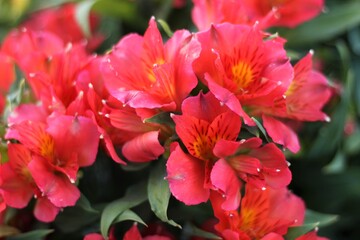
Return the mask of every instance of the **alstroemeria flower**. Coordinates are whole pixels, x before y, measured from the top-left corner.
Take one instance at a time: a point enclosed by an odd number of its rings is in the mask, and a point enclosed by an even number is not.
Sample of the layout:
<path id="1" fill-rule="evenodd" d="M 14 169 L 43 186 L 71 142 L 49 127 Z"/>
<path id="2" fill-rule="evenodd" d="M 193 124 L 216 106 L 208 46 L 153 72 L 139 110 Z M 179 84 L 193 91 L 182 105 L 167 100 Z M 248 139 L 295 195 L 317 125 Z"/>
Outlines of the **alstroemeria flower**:
<path id="1" fill-rule="evenodd" d="M 143 37 L 136 34 L 131 34 L 124 37 L 120 41 L 106 57 L 102 65 L 102 71 L 104 75 L 104 81 L 111 95 L 119 100 L 124 104 L 134 108 L 159 109 L 167 111 L 179 110 L 182 101 L 197 84 L 197 79 L 192 69 L 191 65 L 194 59 L 198 56 L 200 49 L 199 43 L 195 40 L 189 32 L 185 30 L 176 31 L 172 37 L 164 44 L 154 18 L 151 18 L 148 28 Z"/>
<path id="2" fill-rule="evenodd" d="M 287 186 L 291 180 L 291 173 L 288 167 L 288 164 L 282 151 L 273 143 L 262 145 L 262 139 L 254 137 L 249 139 L 238 142 L 223 140 L 218 141 L 213 151 L 217 157 L 222 158 L 218 162 L 222 162 L 222 164 L 227 164 L 231 166 L 231 171 L 235 171 L 236 175 L 244 181 L 261 189 L 264 189 L 268 187 L 275 188 L 282 188 Z M 212 175 L 220 177 L 229 173 L 221 171 L 217 172 L 213 169 Z M 214 169 L 217 164 L 221 164 L 216 162 Z M 212 184 L 216 184 L 214 180 Z"/>
<path id="3" fill-rule="evenodd" d="M 213 24 L 217 24 L 226 22 L 234 24 L 246 24 L 251 25 L 258 24 L 261 29 L 265 29 L 271 27 L 276 26 L 295 27 L 300 24 L 313 18 L 319 14 L 323 8 L 324 4 L 324 0 L 245 0 L 241 1 L 225 0 L 193 0 L 194 6 L 192 13 L 192 18 L 194 23 L 201 31 L 209 28 Z"/>
<path id="4" fill-rule="evenodd" d="M 21 144 L 8 144 L 9 162 L 0 165 L 0 186 L 0 193 L 2 191 L 4 203 L 8 206 L 15 208 L 22 208 L 26 207 L 33 196 L 37 196 L 37 201 L 35 206 L 34 213 L 35 217 L 41 221 L 45 222 L 49 222 L 53 221 L 60 210 L 60 208 L 51 203 L 47 198 L 43 196 L 40 190 L 37 186 L 28 165 L 33 160 L 30 150 Z M 45 179 L 48 181 L 51 179 Z"/>
<path id="5" fill-rule="evenodd" d="M 243 0 L 244 4 L 247 9 L 248 14 L 249 18 L 253 21 L 263 21 L 263 28 L 267 28 L 275 26 L 280 26 L 289 27 L 293 28 L 313 18 L 319 14 L 323 10 L 324 6 L 324 0 Z"/>
<path id="6" fill-rule="evenodd" d="M 25 195 L 22 193 L 24 201 L 14 207 L 21 208 L 32 195 L 40 196 L 35 211 L 35 216 L 43 221 L 52 221 L 61 208 L 74 205 L 80 196 L 80 192 L 74 184 L 76 180 L 79 167 L 89 166 L 95 161 L 99 140 L 99 134 L 92 120 L 81 116 L 76 117 L 63 115 L 59 115 L 55 113 L 51 117 L 44 116 L 40 106 L 35 107 L 30 105 L 26 107 L 18 108 L 10 118 L 9 127 L 5 136 L 8 139 L 14 139 L 19 141 L 18 148 L 23 149 L 24 154 L 10 156 L 9 162 L 15 164 L 19 162 L 23 163 L 21 172 L 16 175 L 25 174 L 27 182 L 33 187 L 28 190 L 31 194 Z M 5 195 L 5 199 L 16 196 L 16 192 L 12 194 L 11 189 Z M 29 115 L 29 119 L 24 118 L 24 114 L 28 114 L 30 109 L 35 110 Z M 5 186 L 13 181 L 4 179 L 2 186 Z M 44 207 L 44 211 L 38 210 Z M 49 215 L 45 210 L 49 210 Z"/>
<path id="7" fill-rule="evenodd" d="M 243 118 L 245 123 L 251 125 L 255 124 L 244 110 L 250 106 L 273 106 L 275 98 L 283 95 L 293 79 L 293 69 L 291 65 L 284 49 L 284 40 L 278 37 L 267 39 L 265 34 L 255 27 L 251 27 L 246 25 L 236 25 L 225 23 L 224 24 L 214 25 L 208 30 L 197 34 L 197 37 L 201 44 L 202 50 L 199 58 L 194 61 L 194 69 L 197 74 L 219 101 L 226 105 L 233 111 Z"/>
<path id="8" fill-rule="evenodd" d="M 85 42 L 87 39 L 87 49 L 92 50 L 100 45 L 104 38 L 101 34 L 94 32 L 99 24 L 99 17 L 92 12 L 90 14 L 89 19 L 89 23 L 91 32 L 91 36 L 88 40 L 76 19 L 76 5 L 73 3 L 68 3 L 55 8 L 49 8 L 39 11 L 32 13 L 28 19 L 20 26 L 36 31 L 47 31 L 57 35 L 59 37 L 66 43 L 70 42 L 73 43 Z"/>
<path id="9" fill-rule="evenodd" d="M 225 240 L 243 240 L 260 239 L 264 240 L 269 239 L 282 239 L 281 236 L 285 235 L 290 226 L 302 225 L 305 214 L 305 207 L 304 203 L 300 198 L 293 194 L 287 188 L 275 189 L 269 188 L 262 190 L 251 185 L 247 184 L 245 194 L 242 199 L 239 211 L 224 211 L 221 206 L 224 200 L 218 193 L 213 192 L 211 196 L 211 201 L 215 215 L 219 221 L 215 228 Z M 278 238 L 270 238 L 275 236 Z"/>
<path id="10" fill-rule="evenodd" d="M 270 107 L 257 107 L 250 110 L 252 115 L 262 115 L 264 126 L 274 142 L 281 144 L 293 152 L 297 152 L 300 148 L 299 142 L 296 134 L 283 120 L 289 119 L 299 121 L 328 121 L 331 119 L 321 110 L 331 96 L 331 90 L 325 77 L 319 72 L 313 69 L 312 62 L 312 53 L 308 53 L 305 57 L 295 64 L 294 69 L 294 78 L 284 95 L 275 99 L 275 104 Z"/>
<path id="11" fill-rule="evenodd" d="M 204 202 L 209 198 L 210 191 L 213 187 L 211 183 L 210 175 L 214 164 L 218 158 L 213 154 L 213 149 L 218 141 L 222 139 L 229 140 L 235 140 L 240 132 L 241 125 L 241 121 L 238 115 L 231 111 L 224 105 L 222 106 L 216 98 L 210 92 L 205 95 L 201 93 L 197 96 L 187 98 L 182 105 L 182 111 L 183 115 L 173 115 L 172 117 L 176 125 L 176 132 L 184 144 L 189 154 L 186 154 L 177 143 L 173 144 L 171 153 L 167 162 L 167 178 L 172 194 L 179 200 L 189 205 Z M 229 201 L 233 201 L 229 207 L 234 208 L 238 207 L 240 185 L 236 180 L 235 173 L 228 175 L 221 180 L 227 186 L 231 186 L 228 192 L 230 192 Z"/>

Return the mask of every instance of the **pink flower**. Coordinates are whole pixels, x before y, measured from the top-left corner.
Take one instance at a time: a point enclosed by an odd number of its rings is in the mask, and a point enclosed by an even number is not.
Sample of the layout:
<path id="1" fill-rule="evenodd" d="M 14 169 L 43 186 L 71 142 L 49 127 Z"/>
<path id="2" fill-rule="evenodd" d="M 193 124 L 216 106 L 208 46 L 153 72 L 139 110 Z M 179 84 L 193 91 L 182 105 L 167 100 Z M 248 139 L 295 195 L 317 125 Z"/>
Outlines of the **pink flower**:
<path id="1" fill-rule="evenodd" d="M 208 86 L 210 90 L 221 103 L 226 105 L 233 111 L 243 118 L 245 123 L 249 125 L 255 125 L 244 109 L 258 108 L 264 106 L 273 106 L 275 98 L 283 95 L 293 79 L 293 69 L 290 63 L 283 46 L 285 41 L 277 37 L 266 40 L 266 35 L 256 28 L 245 25 L 234 25 L 225 23 L 218 25 L 214 25 L 208 30 L 197 34 L 198 39 L 201 43 L 202 49 L 200 56 L 194 63 L 194 70 L 203 82 Z"/>
<path id="2" fill-rule="evenodd" d="M 193 21 L 200 31 L 205 30 L 213 24 L 217 24 L 226 22 L 234 24 L 246 24 L 251 25 L 258 24 L 261 29 L 264 29 L 275 26 L 294 27 L 317 16 L 323 8 L 324 4 L 324 0 L 308 0 L 304 1 L 298 0 L 246 0 L 239 1 L 227 0 L 193 0 L 194 6 L 192 13 L 192 17 Z"/>
<path id="3" fill-rule="evenodd" d="M 221 208 L 222 202 L 225 200 L 218 194 L 213 192 L 211 196 L 211 201 L 215 215 L 219 221 L 215 228 L 222 236 L 225 240 L 256 239 L 282 239 L 282 236 L 286 234 L 288 228 L 291 226 L 301 225 L 304 219 L 305 213 L 305 206 L 302 200 L 285 188 L 277 189 L 268 188 L 264 190 L 252 187 L 251 185 L 247 184 L 245 194 L 241 202 L 241 206 L 239 211 L 225 211 Z"/>
<path id="4" fill-rule="evenodd" d="M 229 140 L 235 140 L 240 132 L 241 122 L 239 117 L 225 106 L 221 106 L 218 100 L 211 93 L 203 94 L 201 93 L 197 96 L 188 98 L 183 102 L 182 107 L 183 115 L 173 115 L 172 117 L 176 125 L 176 132 L 184 144 L 189 154 L 186 154 L 177 143 L 173 144 L 169 158 L 167 162 L 167 178 L 171 192 L 177 199 L 189 205 L 196 204 L 207 201 L 209 197 L 210 191 L 213 187 L 211 183 L 211 177 L 214 165 L 218 159 L 213 153 L 213 149 L 218 141 L 222 139 Z M 233 186 L 229 190 L 232 194 L 229 201 L 235 201 L 236 208 L 240 197 L 239 192 L 240 187 L 235 174 L 229 174 L 223 180 L 224 184 Z"/>
<path id="5" fill-rule="evenodd" d="M 88 40 L 78 23 L 75 15 L 76 5 L 72 3 L 68 3 L 60 6 L 56 8 L 50 8 L 35 12 L 22 24 L 22 27 L 36 31 L 47 31 L 57 35 L 59 37 L 66 43 L 70 42 L 74 43 L 85 42 L 87 39 L 87 49 L 92 50 L 99 46 L 103 40 L 104 36 L 100 34 L 95 32 L 96 29 L 99 24 L 99 17 L 92 12 L 91 13 L 89 19 L 91 31 L 92 36 Z"/>
<path id="6" fill-rule="evenodd" d="M 151 18 L 148 28 L 143 37 L 136 34 L 131 34 L 126 36 L 114 47 L 112 52 L 106 57 L 102 65 L 102 71 L 104 75 L 104 81 L 111 95 L 120 101 L 124 104 L 134 108 L 159 109 L 166 111 L 173 111 L 179 109 L 182 101 L 197 84 L 197 79 L 193 72 L 191 65 L 194 59 L 198 56 L 200 48 L 198 43 L 189 32 L 184 30 L 176 31 L 172 37 L 163 45 L 162 39 L 154 18 Z"/>

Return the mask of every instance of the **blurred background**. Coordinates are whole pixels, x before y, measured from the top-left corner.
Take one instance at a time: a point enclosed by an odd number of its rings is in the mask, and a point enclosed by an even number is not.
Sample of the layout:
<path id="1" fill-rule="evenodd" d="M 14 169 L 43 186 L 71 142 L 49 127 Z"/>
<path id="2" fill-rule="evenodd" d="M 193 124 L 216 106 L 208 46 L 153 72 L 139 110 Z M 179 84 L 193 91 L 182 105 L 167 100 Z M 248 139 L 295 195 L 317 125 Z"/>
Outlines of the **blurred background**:
<path id="1" fill-rule="evenodd" d="M 286 47 L 294 63 L 311 49 L 315 52 L 314 56 L 316 68 L 326 75 L 333 89 L 333 97 L 324 110 L 332 118 L 330 123 L 306 123 L 298 127 L 302 148 L 300 153 L 287 156 L 293 175 L 293 181 L 290 187 L 294 192 L 303 198 L 309 209 L 326 214 L 338 215 L 336 222 L 326 226 L 320 226 L 319 235 L 335 240 L 350 239 L 360 239 L 360 84 L 360 0 L 326 0 L 326 7 L 320 16 L 294 29 L 277 28 L 268 30 L 273 33 L 277 32 L 288 41 Z M 92 27 L 88 20 L 90 9 L 97 15 L 97 27 L 104 40 L 95 50 L 100 54 L 105 53 L 126 34 L 132 32 L 144 33 L 151 15 L 166 22 L 171 30 L 185 28 L 191 31 L 196 31 L 191 19 L 192 0 L 182 1 L 162 0 L 99 0 L 77 1 L 51 0 L 0 0 L 0 42 L 11 29 L 17 27 L 35 12 L 69 2 L 77 2 L 76 19 L 86 35 L 92 34 Z M 118 191 L 118 183 L 138 176 L 124 172 L 120 176 L 113 168 L 114 164 L 111 160 L 99 162 L 85 171 L 79 187 L 92 203 L 110 201 L 123 193 Z M 75 211 L 65 211 L 53 225 L 63 231 L 63 235 L 55 236 L 51 239 L 64 239 L 64 236 L 72 236 L 84 226 L 84 218 L 89 222 L 91 218 Z M 75 220 L 74 224 L 65 223 L 70 216 Z M 192 214 L 200 214 L 195 207 Z M 166 32 L 166 25 L 161 29 Z M 143 171 L 136 171 L 141 175 Z M 106 188 L 101 187 L 106 183 Z"/>

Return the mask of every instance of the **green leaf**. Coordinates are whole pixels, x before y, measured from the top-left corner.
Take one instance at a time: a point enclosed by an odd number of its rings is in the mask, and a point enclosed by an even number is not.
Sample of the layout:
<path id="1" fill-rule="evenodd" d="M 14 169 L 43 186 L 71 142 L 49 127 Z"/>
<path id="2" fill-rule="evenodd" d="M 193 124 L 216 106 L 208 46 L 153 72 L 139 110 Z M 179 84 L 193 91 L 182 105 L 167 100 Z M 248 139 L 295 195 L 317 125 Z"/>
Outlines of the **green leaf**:
<path id="1" fill-rule="evenodd" d="M 168 182 L 164 178 L 166 173 L 165 169 L 165 165 L 163 162 L 159 162 L 155 168 L 154 168 L 150 174 L 149 180 L 147 188 L 149 202 L 152 210 L 158 218 L 165 222 L 171 225 L 176 227 L 181 228 L 181 226 L 172 220 L 169 220 L 167 216 L 167 210 L 170 197 L 170 192 Z"/>
<path id="2" fill-rule="evenodd" d="M 87 0 L 89 1 L 84 1 L 76 5 L 75 14 L 75 18 L 77 22 L 81 28 L 83 32 L 86 37 L 90 37 L 91 36 L 90 21 L 89 23 L 90 12 L 93 6 L 96 2 L 96 0 Z"/>
<path id="3" fill-rule="evenodd" d="M 15 236 L 8 237 L 8 240 L 39 240 L 43 238 L 54 231 L 55 230 L 49 229 L 43 229 L 39 230 L 35 230 L 30 232 L 23 233 Z"/>
<path id="4" fill-rule="evenodd" d="M 287 240 L 293 240 L 315 229 L 316 228 L 326 226 L 336 221 L 338 217 L 337 215 L 319 213 L 308 209 L 306 211 L 304 224 L 301 226 L 291 227 L 289 228 L 287 234 L 283 237 Z"/>
<path id="5" fill-rule="evenodd" d="M 134 212 L 128 209 L 129 210 L 126 210 L 115 219 L 113 223 L 117 223 L 128 220 L 134 221 L 142 224 L 146 226 L 147 226 L 145 222 Z"/>
<path id="6" fill-rule="evenodd" d="M 315 19 L 304 24 L 300 26 L 293 30 L 288 31 L 283 35 L 288 41 L 288 45 L 300 45 L 311 44 L 317 42 L 328 40 L 338 35 L 343 33 L 352 28 L 360 24 L 360 16 L 359 12 L 360 6 L 360 1 L 354 1 L 346 4 L 341 4 L 334 6 L 325 13 L 321 15 Z"/>
<path id="7" fill-rule="evenodd" d="M 95 213 L 99 213 L 99 211 L 98 211 L 93 208 L 92 207 L 88 199 L 82 194 L 81 195 L 79 199 L 76 204 L 76 205 L 80 207 L 84 210 L 88 212 Z"/>
<path id="8" fill-rule="evenodd" d="M 162 112 L 160 113 L 155 115 L 150 118 L 145 119 L 144 122 L 146 123 L 150 123 L 165 124 L 173 126 L 174 124 L 174 123 L 168 112 Z"/>
<path id="9" fill-rule="evenodd" d="M 327 226 L 337 221 L 338 217 L 337 215 L 320 213 L 312 210 L 307 209 L 306 211 L 305 218 L 305 224 L 309 224 L 316 223 L 318 227 L 322 227 Z"/>
<path id="10" fill-rule="evenodd" d="M 110 226 L 112 225 L 119 215 L 120 215 L 125 211 L 144 202 L 147 198 L 146 183 L 142 182 L 132 186 L 128 188 L 126 192 L 124 197 L 114 201 L 107 205 L 102 213 L 100 223 L 100 229 L 103 236 L 107 237 Z"/>
<path id="11" fill-rule="evenodd" d="M 289 228 L 287 233 L 284 237 L 285 240 L 294 240 L 302 235 L 303 235 L 313 230 L 317 227 L 318 227 L 318 223 L 312 223 L 310 224 L 305 224 L 301 226 L 291 227 Z"/>
<path id="12" fill-rule="evenodd" d="M 323 171 L 324 172 L 328 174 L 340 173 L 344 172 L 346 165 L 346 157 L 343 151 L 339 150 L 332 161 L 328 164 L 329 165 L 324 166 Z"/>
<path id="13" fill-rule="evenodd" d="M 92 9 L 97 12 L 106 16 L 112 16 L 127 22 L 128 24 L 132 24 L 134 26 L 138 28 L 143 28 L 147 25 L 147 21 L 141 17 L 142 15 L 138 12 L 136 7 L 138 7 L 132 1 L 124 0 L 96 0 L 95 4 L 94 4 Z"/>
<path id="14" fill-rule="evenodd" d="M 164 31 L 170 39 L 171 36 L 172 38 L 173 33 L 166 21 L 165 21 L 161 19 L 160 19 L 156 21 L 160 24 Z"/>
<path id="15" fill-rule="evenodd" d="M 195 236 L 202 237 L 208 239 L 222 239 L 222 238 L 214 234 L 215 233 L 208 232 L 196 227 L 197 226 L 191 225 L 190 224 L 191 230 L 190 236 L 191 234 L 191 236 Z"/>
<path id="16" fill-rule="evenodd" d="M 9 236 L 18 234 L 21 232 L 16 228 L 11 226 L 5 225 L 0 225 L 0 238 Z"/>
<path id="17" fill-rule="evenodd" d="M 252 117 L 250 118 L 255 122 L 257 126 L 264 136 L 267 141 L 267 142 L 271 142 L 268 138 L 266 131 L 262 125 L 256 118 Z"/>

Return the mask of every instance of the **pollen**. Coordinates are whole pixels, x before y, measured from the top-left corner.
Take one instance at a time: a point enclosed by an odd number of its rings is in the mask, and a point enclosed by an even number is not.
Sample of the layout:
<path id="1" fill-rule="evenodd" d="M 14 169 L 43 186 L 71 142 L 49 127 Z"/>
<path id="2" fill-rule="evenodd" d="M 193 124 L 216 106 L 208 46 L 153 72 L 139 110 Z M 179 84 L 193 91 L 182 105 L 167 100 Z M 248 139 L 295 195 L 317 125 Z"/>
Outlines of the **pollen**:
<path id="1" fill-rule="evenodd" d="M 247 62 L 241 61 L 240 61 L 231 68 L 233 79 L 233 80 L 237 85 L 240 89 L 245 89 L 250 85 L 253 80 L 253 72 L 251 66 Z"/>

